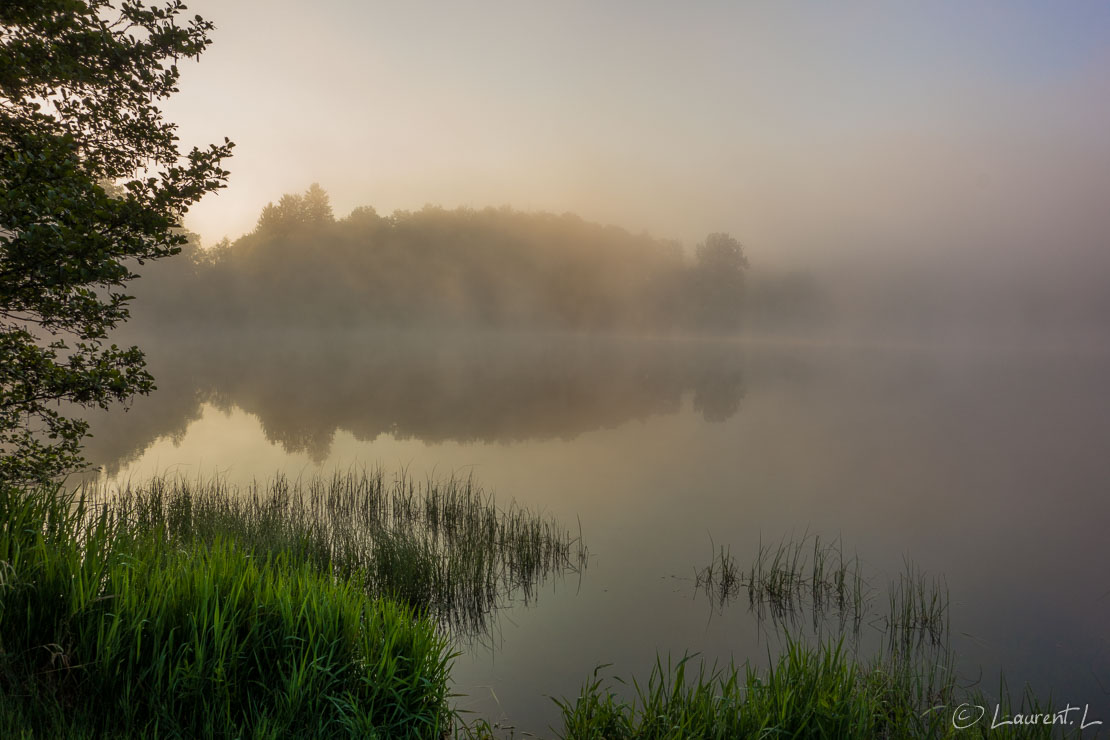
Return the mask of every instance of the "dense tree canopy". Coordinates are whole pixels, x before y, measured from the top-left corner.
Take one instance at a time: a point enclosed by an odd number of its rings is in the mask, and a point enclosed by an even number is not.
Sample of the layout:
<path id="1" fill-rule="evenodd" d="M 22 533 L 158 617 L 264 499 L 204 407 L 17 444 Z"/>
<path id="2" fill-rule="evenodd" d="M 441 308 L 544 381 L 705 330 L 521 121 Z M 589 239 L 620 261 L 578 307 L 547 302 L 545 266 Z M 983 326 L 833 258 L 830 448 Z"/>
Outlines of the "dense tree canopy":
<path id="1" fill-rule="evenodd" d="M 0 4 L 0 479 L 20 481 L 59 475 L 80 464 L 79 444 L 87 425 L 65 415 L 61 402 L 101 407 L 153 388 L 140 350 L 107 344 L 108 332 L 128 317 L 128 297 L 122 290 L 137 264 L 177 253 L 186 239 L 178 227 L 187 208 L 207 193 L 222 187 L 228 173 L 220 167 L 233 145 L 228 141 L 180 155 L 174 124 L 165 120 L 157 105 L 177 90 L 177 60 L 197 56 L 207 47 L 212 24 L 198 17 L 181 23 L 182 2 L 149 8 L 136 0 L 6 0 Z"/>

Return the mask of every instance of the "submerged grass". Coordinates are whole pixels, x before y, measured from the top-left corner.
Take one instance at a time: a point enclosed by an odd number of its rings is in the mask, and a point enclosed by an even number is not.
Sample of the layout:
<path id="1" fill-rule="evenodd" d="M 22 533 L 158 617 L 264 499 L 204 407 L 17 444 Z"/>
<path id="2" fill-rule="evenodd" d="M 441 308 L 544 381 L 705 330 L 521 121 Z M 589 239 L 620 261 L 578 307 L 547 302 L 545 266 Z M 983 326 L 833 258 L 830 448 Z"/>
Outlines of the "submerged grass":
<path id="1" fill-rule="evenodd" d="M 926 645 L 934 647 L 947 643 L 949 631 L 949 599 L 947 586 L 940 577 L 930 577 L 920 571 L 908 558 L 897 582 L 893 583 L 889 591 L 889 610 L 886 618 L 885 631 L 890 652 L 907 652 Z"/>
<path id="2" fill-rule="evenodd" d="M 844 558 L 841 540 L 823 543 L 819 536 L 806 536 L 797 542 L 785 540 L 770 548 L 761 542 L 750 568 L 742 568 L 727 548 L 720 548 L 709 564 L 695 572 L 695 588 L 704 592 L 719 609 L 747 592 L 749 608 L 761 623 L 768 619 L 776 629 L 788 631 L 800 624 L 806 612 L 810 614 L 815 632 L 822 633 L 825 619 L 831 611 L 839 616 L 840 634 L 858 640 L 861 626 L 865 621 L 879 630 L 885 637 L 885 649 L 892 655 L 907 654 L 920 649 L 947 650 L 949 630 L 949 594 L 944 579 L 924 573 L 907 558 L 903 569 L 888 588 L 888 609 L 885 615 L 872 613 L 873 590 L 863 575 L 858 557 Z"/>
<path id="3" fill-rule="evenodd" d="M 742 568 L 727 547 L 717 549 L 709 564 L 695 571 L 695 586 L 721 608 L 746 593 L 749 607 L 762 619 L 768 617 L 776 624 L 793 622 L 807 608 L 818 622 L 827 612 L 835 612 L 857 630 L 867 611 L 871 591 L 863 577 L 858 557 L 845 555 L 841 541 L 824 541 L 818 536 L 807 536 L 797 541 L 785 539 L 774 545 L 761 542 L 749 568 Z"/>
<path id="4" fill-rule="evenodd" d="M 695 586 L 710 597 L 716 607 L 722 608 L 746 591 L 749 609 L 762 627 L 767 620 L 775 630 L 790 636 L 803 623 L 807 611 L 811 618 L 814 633 L 827 639 L 847 639 L 857 648 L 861 640 L 861 627 L 865 622 L 883 636 L 881 648 L 892 660 L 905 661 L 926 650 L 941 654 L 949 651 L 949 593 L 942 578 L 926 574 L 906 558 L 902 571 L 888 589 L 888 608 L 885 614 L 873 613 L 873 589 L 863 575 L 858 557 L 844 558 L 841 540 L 822 542 L 819 536 L 806 536 L 797 542 L 785 540 L 771 548 L 761 542 L 750 568 L 742 568 L 727 548 L 721 548 L 709 564 L 696 572 Z M 839 617 L 830 630 L 826 620 L 830 612 Z"/>
<path id="5" fill-rule="evenodd" d="M 856 557 L 845 559 L 840 541 L 826 542 L 806 536 L 800 541 L 784 540 L 774 547 L 761 543 L 750 567 L 742 567 L 727 548 L 716 548 L 709 564 L 696 571 L 695 585 L 720 608 L 747 592 L 749 608 L 762 625 L 767 617 L 785 639 L 785 648 L 763 676 L 747 666 L 691 675 L 685 667 L 689 657 L 674 666 L 658 662 L 644 687 L 634 682 L 634 700 L 626 701 L 594 675 L 575 702 L 560 702 L 568 738 L 759 738 L 780 737 L 803 738 L 1088 738 L 1102 736 L 1101 721 L 1082 726 L 1073 707 L 1063 713 L 1027 690 L 1015 699 L 1002 682 L 997 699 L 960 684 L 954 668 L 956 660 L 950 643 L 949 591 L 942 577 L 928 575 L 908 560 L 888 589 L 886 614 L 873 614 L 872 591 Z M 873 626 L 881 639 L 872 642 L 871 659 L 861 659 L 860 622 Z M 808 610 L 812 615 L 817 644 L 796 638 L 795 630 Z M 824 620 L 830 610 L 840 615 L 839 636 L 826 632 Z M 995 713 L 1004 721 L 995 725 Z"/>

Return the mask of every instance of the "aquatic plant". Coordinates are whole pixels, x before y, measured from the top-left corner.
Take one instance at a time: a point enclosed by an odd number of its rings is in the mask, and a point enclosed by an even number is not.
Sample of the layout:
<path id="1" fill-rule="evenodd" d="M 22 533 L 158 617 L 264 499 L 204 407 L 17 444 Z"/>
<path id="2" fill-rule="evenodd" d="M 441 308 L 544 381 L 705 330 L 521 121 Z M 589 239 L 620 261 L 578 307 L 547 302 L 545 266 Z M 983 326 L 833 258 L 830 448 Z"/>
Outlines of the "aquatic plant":
<path id="1" fill-rule="evenodd" d="M 834 612 L 857 631 L 868 610 L 872 591 L 864 579 L 858 556 L 845 556 L 841 540 L 823 541 L 820 536 L 808 534 L 797 540 L 784 538 L 774 545 L 760 541 L 754 558 L 747 568 L 742 568 L 728 547 L 717 548 L 709 564 L 695 571 L 695 588 L 705 593 L 719 609 L 746 593 L 749 608 L 761 619 L 769 618 L 773 623 L 795 623 L 803 612 L 809 610 L 816 624 L 830 612 Z"/>

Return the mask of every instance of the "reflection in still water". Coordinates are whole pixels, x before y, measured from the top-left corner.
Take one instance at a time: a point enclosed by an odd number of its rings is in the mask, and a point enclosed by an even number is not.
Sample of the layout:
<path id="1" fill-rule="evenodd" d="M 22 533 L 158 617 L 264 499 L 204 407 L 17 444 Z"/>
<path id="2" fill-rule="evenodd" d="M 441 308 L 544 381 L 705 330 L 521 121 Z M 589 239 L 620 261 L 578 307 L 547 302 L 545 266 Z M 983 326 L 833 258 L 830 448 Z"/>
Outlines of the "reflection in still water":
<path id="1" fill-rule="evenodd" d="M 573 336 L 496 338 L 480 334 L 434 336 L 400 333 L 387 334 L 285 335 L 267 336 L 221 335 L 189 338 L 167 347 L 148 341 L 148 363 L 160 389 L 150 397 L 138 399 L 128 414 L 94 416 L 88 457 L 111 473 L 162 436 L 179 438 L 207 402 L 227 410 L 238 408 L 258 417 L 268 440 L 289 452 L 305 452 L 317 463 L 327 457 L 335 432 L 343 430 L 364 442 L 385 434 L 431 442 L 519 442 L 528 440 L 569 439 L 589 431 L 616 427 L 633 420 L 677 412 L 685 396 L 692 396 L 694 409 L 709 423 L 727 420 L 738 412 L 745 392 L 739 346 L 727 343 L 686 341 L 614 340 Z"/>
<path id="2" fill-rule="evenodd" d="M 742 569 L 758 563 L 764 543 L 792 542 L 805 531 L 826 542 L 851 542 L 851 560 L 823 561 L 838 578 L 832 620 L 811 625 L 815 633 L 860 615 L 861 649 L 879 648 L 883 635 L 913 636 L 951 614 L 952 643 L 961 675 L 981 675 L 988 692 L 1002 671 L 1011 682 L 1095 705 L 1108 682 L 1109 584 L 1098 548 L 1110 520 L 1104 483 L 1109 477 L 1110 399 L 1103 391 L 1110 364 L 1106 354 L 775 343 L 648 340 L 353 332 L 318 335 L 185 337 L 170 349 L 142 339 L 160 390 L 125 413 L 99 418 L 89 457 L 141 478 L 161 464 L 223 466 L 241 480 L 266 479 L 279 469 L 295 480 L 312 461 L 411 467 L 414 475 L 470 469 L 485 488 L 582 529 L 592 557 L 581 579 L 546 579 L 537 609 L 514 597 L 497 608 L 495 648 L 468 647 L 452 672 L 462 692 L 476 698 L 496 691 L 497 700 L 467 705 L 492 717 L 509 710 L 518 727 L 541 733 L 555 720 L 549 696 L 572 696 L 599 661 L 612 662 L 625 674 L 644 674 L 657 652 L 764 661 L 771 643 L 757 609 L 790 604 L 759 601 L 710 612 L 692 594 L 709 543 L 730 547 L 738 565 L 721 561 L 725 596 Z M 908 621 L 887 620 L 887 597 L 897 597 L 907 556 L 924 572 L 943 577 L 952 598 Z M 830 604 L 823 580 L 806 571 L 807 598 Z M 866 571 L 876 592 L 870 612 L 853 599 L 870 591 L 851 575 Z M 178 451 L 154 440 L 184 439 Z M 207 414 L 213 404 L 234 414 Z M 769 613 L 789 621 L 795 612 Z"/>

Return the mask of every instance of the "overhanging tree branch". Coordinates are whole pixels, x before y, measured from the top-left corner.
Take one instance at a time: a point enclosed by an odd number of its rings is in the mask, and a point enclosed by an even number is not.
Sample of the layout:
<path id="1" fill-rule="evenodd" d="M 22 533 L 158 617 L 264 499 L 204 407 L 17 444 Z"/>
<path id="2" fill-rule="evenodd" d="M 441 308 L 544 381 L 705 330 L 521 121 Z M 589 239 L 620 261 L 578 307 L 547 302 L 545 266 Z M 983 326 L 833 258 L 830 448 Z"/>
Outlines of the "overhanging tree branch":
<path id="1" fill-rule="evenodd" d="M 139 349 L 104 345 L 108 332 L 127 319 L 129 296 L 116 290 L 136 276 L 126 263 L 158 259 L 177 253 L 186 239 L 177 227 L 188 208 L 206 194 L 223 187 L 229 174 L 221 167 L 234 145 L 227 141 L 180 155 L 175 125 L 165 120 L 157 104 L 177 91 L 178 59 L 199 56 L 208 45 L 212 24 L 198 16 L 182 22 L 183 3 L 176 1 L 149 7 L 137 0 L 6 0 L 0 10 L 0 226 L 0 480 L 26 482 L 61 475 L 80 465 L 80 441 L 88 431 L 85 422 L 64 417 L 54 405 L 59 401 L 102 407 L 154 389 Z"/>

